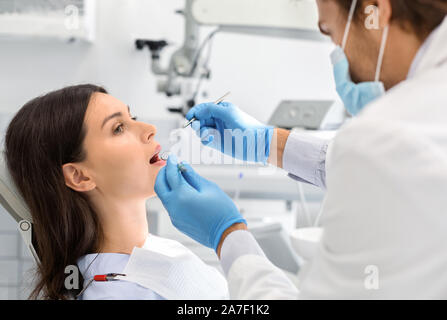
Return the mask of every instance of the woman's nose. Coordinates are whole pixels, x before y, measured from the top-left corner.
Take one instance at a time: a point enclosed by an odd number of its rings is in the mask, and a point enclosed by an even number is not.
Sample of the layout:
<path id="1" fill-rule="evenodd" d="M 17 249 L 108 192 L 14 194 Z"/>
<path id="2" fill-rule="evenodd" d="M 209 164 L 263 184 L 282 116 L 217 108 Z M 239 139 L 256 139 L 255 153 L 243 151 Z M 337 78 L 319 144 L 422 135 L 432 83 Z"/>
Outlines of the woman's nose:
<path id="1" fill-rule="evenodd" d="M 147 124 L 146 127 L 144 134 L 144 138 L 145 142 L 148 142 L 152 140 L 156 134 L 157 130 L 156 126 L 149 124 Z"/>

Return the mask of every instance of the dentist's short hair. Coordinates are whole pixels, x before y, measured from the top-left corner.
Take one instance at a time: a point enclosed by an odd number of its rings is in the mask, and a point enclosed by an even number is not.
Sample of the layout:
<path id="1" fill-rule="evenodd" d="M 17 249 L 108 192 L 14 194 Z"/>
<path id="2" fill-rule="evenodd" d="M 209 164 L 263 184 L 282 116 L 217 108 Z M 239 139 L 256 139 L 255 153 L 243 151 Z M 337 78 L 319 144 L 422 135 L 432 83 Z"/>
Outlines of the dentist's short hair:
<path id="1" fill-rule="evenodd" d="M 447 0 L 389 0 L 392 7 L 392 21 L 399 23 L 402 29 L 414 33 L 423 41 L 437 26 L 439 26 L 447 15 Z M 363 22 L 366 16 L 365 10 L 366 6 L 370 5 L 372 1 L 366 0 L 359 0 L 355 13 L 355 20 Z M 327 1 L 335 1 L 346 13 L 348 15 L 353 0 L 324 0 Z"/>

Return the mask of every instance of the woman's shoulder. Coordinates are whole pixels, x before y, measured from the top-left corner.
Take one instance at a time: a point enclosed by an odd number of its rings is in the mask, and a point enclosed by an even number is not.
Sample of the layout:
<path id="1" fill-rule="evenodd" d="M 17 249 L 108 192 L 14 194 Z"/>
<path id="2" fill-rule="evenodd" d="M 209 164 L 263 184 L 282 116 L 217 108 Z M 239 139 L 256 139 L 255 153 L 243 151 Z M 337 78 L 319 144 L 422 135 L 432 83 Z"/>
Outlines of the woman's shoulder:
<path id="1" fill-rule="evenodd" d="M 147 288 L 141 286 L 136 283 L 123 280 L 100 282 L 93 281 L 84 292 L 79 299 L 86 300 L 133 300 L 142 299 L 159 300 L 164 298 L 155 292 Z M 101 253 L 97 254 L 88 254 L 77 260 L 78 267 L 84 279 L 84 287 L 96 275 L 111 273 L 122 273 L 129 259 L 130 255 L 117 253 Z"/>
<path id="2" fill-rule="evenodd" d="M 123 280 L 117 280 L 119 281 L 99 282 L 95 282 L 94 280 L 79 298 L 81 300 L 163 300 L 165 299 L 152 290 L 139 285 L 139 284 Z M 86 285 L 87 281 L 84 281 L 84 285 Z"/>

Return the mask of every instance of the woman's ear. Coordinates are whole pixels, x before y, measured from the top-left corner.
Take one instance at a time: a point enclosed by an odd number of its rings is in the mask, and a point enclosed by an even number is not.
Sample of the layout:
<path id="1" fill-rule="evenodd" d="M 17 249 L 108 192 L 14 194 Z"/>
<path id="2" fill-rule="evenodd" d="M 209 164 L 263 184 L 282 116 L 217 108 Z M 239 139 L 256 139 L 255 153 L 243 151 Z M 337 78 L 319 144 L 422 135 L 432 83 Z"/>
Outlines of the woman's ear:
<path id="1" fill-rule="evenodd" d="M 63 176 L 64 174 L 65 183 L 68 187 L 76 191 L 81 192 L 86 192 L 93 189 L 97 186 L 92 179 L 87 175 L 80 165 L 72 163 L 67 163 L 62 166 Z"/>

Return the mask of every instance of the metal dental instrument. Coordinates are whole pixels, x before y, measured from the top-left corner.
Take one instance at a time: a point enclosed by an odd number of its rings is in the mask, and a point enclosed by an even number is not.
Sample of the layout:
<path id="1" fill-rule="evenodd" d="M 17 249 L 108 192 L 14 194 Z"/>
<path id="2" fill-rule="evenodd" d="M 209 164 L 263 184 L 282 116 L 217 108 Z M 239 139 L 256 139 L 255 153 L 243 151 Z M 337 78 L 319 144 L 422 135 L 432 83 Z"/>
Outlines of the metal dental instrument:
<path id="1" fill-rule="evenodd" d="M 180 162 L 177 166 L 180 172 L 182 172 L 182 173 L 187 171 L 187 168 L 181 163 Z"/>
<path id="2" fill-rule="evenodd" d="M 180 162 L 177 166 L 177 168 L 178 168 L 181 173 L 182 171 L 182 173 L 187 171 L 187 168 L 181 163 Z M 160 160 L 161 159 L 165 161 L 167 161 L 168 158 L 170 154 L 170 152 L 165 152 L 160 156 Z"/>
<path id="3" fill-rule="evenodd" d="M 161 159 L 165 161 L 167 160 L 170 154 L 170 151 L 164 151 L 159 154 L 160 159 Z M 224 99 L 232 92 L 227 92 L 226 94 L 214 102 L 214 104 L 218 104 L 224 101 Z M 196 120 L 197 120 L 194 116 L 188 123 L 183 126 L 183 129 L 188 127 L 190 125 Z M 187 170 L 182 167 L 178 169 L 183 172 Z M 180 128 L 179 130 L 181 130 Z"/>
<path id="4" fill-rule="evenodd" d="M 214 102 L 214 104 L 218 104 L 222 102 L 223 102 L 223 100 L 232 92 L 227 92 L 226 94 Z M 194 116 L 190 121 L 183 126 L 183 128 L 185 128 L 192 124 L 195 120 L 197 120 Z"/>
<path id="5" fill-rule="evenodd" d="M 160 155 L 160 159 L 166 161 L 168 158 L 170 153 L 168 152 L 164 152 Z"/>

